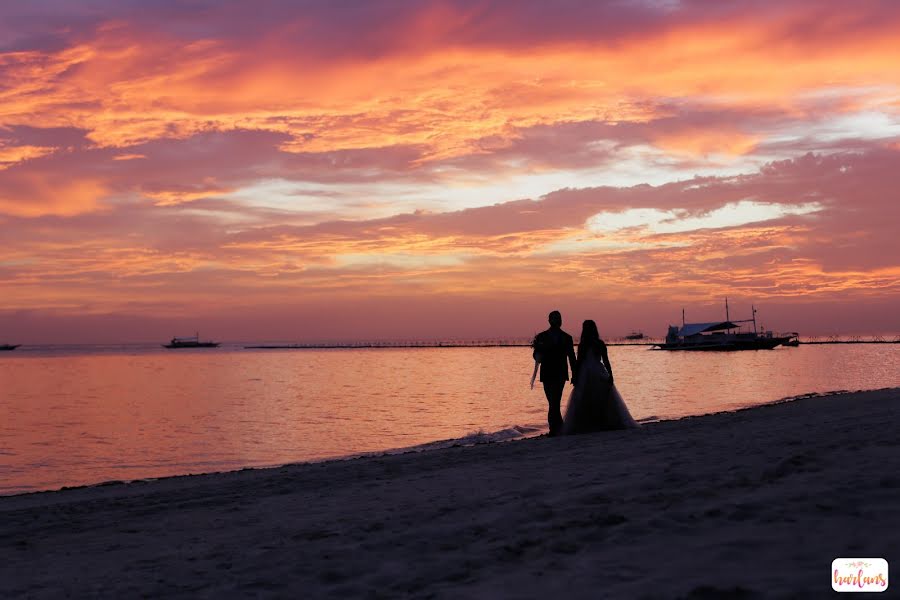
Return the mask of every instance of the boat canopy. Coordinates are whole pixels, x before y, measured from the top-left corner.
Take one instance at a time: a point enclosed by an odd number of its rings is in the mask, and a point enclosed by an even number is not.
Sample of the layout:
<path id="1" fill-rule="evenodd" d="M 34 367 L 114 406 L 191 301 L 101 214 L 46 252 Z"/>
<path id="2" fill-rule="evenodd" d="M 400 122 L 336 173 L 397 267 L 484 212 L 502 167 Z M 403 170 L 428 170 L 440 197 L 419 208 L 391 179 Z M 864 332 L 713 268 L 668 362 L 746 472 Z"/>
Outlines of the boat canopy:
<path id="1" fill-rule="evenodd" d="M 687 337 L 707 332 L 739 328 L 739 325 L 729 321 L 722 322 L 702 323 L 690 323 L 686 324 L 679 330 L 678 335 L 682 337 Z"/>

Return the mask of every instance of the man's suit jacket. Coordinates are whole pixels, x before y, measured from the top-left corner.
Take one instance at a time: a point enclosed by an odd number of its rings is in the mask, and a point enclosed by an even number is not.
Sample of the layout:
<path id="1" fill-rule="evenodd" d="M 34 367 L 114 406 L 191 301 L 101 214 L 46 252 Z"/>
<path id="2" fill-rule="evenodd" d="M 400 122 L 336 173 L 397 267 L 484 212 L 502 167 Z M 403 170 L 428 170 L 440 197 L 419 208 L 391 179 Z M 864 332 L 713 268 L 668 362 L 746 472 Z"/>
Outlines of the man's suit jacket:
<path id="1" fill-rule="evenodd" d="M 551 328 L 538 334 L 534 341 L 534 360 L 540 360 L 540 382 L 563 382 L 569 380 L 569 372 L 567 360 L 571 363 L 573 379 L 576 374 L 576 358 L 574 350 L 573 339 L 570 335 L 560 329 Z"/>

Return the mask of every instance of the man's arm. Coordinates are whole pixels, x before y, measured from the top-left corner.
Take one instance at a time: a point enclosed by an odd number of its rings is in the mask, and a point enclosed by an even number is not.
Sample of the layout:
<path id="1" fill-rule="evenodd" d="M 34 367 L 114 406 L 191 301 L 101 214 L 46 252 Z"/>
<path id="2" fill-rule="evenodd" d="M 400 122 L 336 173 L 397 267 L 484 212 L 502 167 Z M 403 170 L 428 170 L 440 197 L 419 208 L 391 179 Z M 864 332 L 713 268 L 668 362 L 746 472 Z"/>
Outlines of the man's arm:
<path id="1" fill-rule="evenodd" d="M 534 387 L 535 380 L 538 374 L 539 365 L 541 364 L 543 348 L 543 338 L 541 334 L 537 334 L 534 338 L 532 342 L 534 364 L 534 368 L 530 383 L 532 390 Z"/>
<path id="2" fill-rule="evenodd" d="M 533 373 L 531 377 L 530 384 L 531 389 L 534 389 L 535 380 L 538 374 L 539 364 L 540 366 L 540 361 L 537 357 L 535 360 Z"/>
<path id="3" fill-rule="evenodd" d="M 544 348 L 544 338 L 542 334 L 537 334 L 532 341 L 531 346 L 533 349 L 533 357 L 535 361 L 540 361 L 542 357 L 542 353 Z"/>

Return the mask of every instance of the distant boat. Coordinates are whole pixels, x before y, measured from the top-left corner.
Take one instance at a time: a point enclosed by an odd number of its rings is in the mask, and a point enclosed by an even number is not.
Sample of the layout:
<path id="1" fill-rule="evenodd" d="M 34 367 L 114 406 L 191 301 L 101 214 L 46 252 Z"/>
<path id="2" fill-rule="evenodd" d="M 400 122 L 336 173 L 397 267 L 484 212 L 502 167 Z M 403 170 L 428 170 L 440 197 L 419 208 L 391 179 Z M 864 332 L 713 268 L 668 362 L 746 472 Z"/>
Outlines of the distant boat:
<path id="1" fill-rule="evenodd" d="M 797 345 L 790 342 L 798 339 L 798 334 L 794 333 L 787 335 L 775 335 L 772 331 L 758 330 L 756 322 L 756 309 L 752 307 L 752 319 L 730 321 L 727 300 L 726 298 L 726 320 L 718 322 L 696 323 L 685 323 L 683 318 L 683 323 L 680 328 L 676 325 L 669 325 L 665 343 L 655 345 L 657 349 L 679 351 L 728 351 L 772 349 L 780 345 Z M 741 323 L 752 323 L 754 331 L 744 332 L 738 331 Z"/>
<path id="2" fill-rule="evenodd" d="M 797 347 L 800 345 L 799 336 L 798 332 L 792 332 L 785 334 L 788 338 L 788 340 L 782 344 L 785 346 L 793 347 Z"/>
<path id="3" fill-rule="evenodd" d="M 632 331 L 629 335 L 625 336 L 626 341 L 627 340 L 640 340 L 644 339 L 644 335 L 642 332 L 638 331 Z"/>
<path id="4" fill-rule="evenodd" d="M 4 345 L 0 345 L 0 351 L 11 351 L 19 347 L 20 345 L 21 344 L 12 345 L 6 344 L 2 344 Z"/>
<path id="5" fill-rule="evenodd" d="M 173 337 L 169 344 L 164 344 L 163 347 L 172 349 L 181 348 L 206 348 L 217 347 L 221 344 L 217 342 L 209 341 L 201 341 L 198 334 L 191 337 Z"/>

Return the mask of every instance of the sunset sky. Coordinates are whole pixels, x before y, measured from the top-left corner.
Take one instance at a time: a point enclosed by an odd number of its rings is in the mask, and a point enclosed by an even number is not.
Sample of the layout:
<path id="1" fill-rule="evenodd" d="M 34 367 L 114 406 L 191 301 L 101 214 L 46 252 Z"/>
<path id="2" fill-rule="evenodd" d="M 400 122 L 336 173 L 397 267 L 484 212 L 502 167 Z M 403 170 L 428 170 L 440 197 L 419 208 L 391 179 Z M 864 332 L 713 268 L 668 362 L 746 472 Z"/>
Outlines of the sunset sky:
<path id="1" fill-rule="evenodd" d="M 151 341 L 193 333 L 224 340 L 311 340 L 526 337 L 545 327 L 548 310 L 562 310 L 565 328 L 577 334 L 581 319 L 594 318 L 607 338 L 638 329 L 661 336 L 671 321 L 723 319 L 725 295 L 740 318 L 755 304 L 764 325 L 807 335 L 900 333 L 900 2 L 657 0 L 611 1 L 468 0 L 188 1 L 3 2 L 0 14 L 0 343 Z"/>

